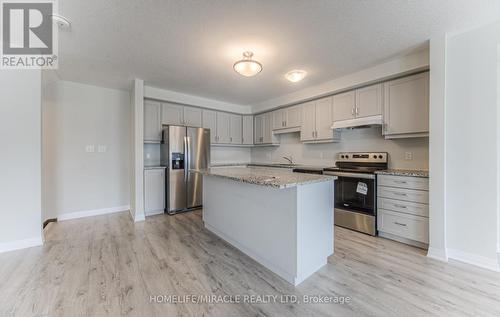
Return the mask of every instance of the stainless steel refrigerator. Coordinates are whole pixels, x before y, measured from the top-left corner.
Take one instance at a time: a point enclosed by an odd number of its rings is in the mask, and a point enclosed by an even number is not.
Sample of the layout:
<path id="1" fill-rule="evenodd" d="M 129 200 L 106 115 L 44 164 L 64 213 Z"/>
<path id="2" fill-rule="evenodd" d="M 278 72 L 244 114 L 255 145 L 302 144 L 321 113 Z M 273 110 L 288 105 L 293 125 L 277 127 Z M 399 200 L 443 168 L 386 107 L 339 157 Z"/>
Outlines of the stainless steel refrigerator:
<path id="1" fill-rule="evenodd" d="M 165 184 L 166 196 L 166 211 L 169 215 L 202 207 L 202 175 L 189 171 L 195 169 L 205 169 L 209 167 L 210 161 L 210 130 L 208 129 L 169 125 L 171 126 L 163 126 L 162 134 L 161 153 L 161 164 L 166 167 L 166 180 Z"/>

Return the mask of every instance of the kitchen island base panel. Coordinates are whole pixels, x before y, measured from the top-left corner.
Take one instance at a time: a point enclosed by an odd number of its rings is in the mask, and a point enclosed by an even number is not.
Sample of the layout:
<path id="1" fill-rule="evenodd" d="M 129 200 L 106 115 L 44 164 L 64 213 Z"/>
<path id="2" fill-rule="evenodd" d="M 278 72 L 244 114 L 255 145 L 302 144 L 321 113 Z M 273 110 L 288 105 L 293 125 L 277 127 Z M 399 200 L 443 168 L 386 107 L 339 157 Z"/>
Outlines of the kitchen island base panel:
<path id="1" fill-rule="evenodd" d="M 280 189 L 234 181 L 218 177 L 206 175 L 204 179 L 203 192 L 203 219 L 205 227 L 261 264 L 293 285 L 297 285 L 303 281 L 327 263 L 327 258 L 334 253 L 333 229 L 333 181 L 301 185 L 295 187 Z"/>

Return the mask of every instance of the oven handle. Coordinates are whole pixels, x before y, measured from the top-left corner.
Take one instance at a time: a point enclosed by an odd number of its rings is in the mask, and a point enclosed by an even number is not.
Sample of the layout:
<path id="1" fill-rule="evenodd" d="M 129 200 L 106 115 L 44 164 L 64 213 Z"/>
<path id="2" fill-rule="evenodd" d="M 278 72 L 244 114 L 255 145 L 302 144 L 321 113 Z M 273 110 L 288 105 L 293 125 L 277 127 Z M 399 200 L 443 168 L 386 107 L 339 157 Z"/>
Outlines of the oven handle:
<path id="1" fill-rule="evenodd" d="M 358 173 L 338 172 L 336 172 L 324 171 L 323 175 L 328 175 L 342 177 L 358 178 L 365 179 L 375 179 L 375 175 L 374 174 Z"/>

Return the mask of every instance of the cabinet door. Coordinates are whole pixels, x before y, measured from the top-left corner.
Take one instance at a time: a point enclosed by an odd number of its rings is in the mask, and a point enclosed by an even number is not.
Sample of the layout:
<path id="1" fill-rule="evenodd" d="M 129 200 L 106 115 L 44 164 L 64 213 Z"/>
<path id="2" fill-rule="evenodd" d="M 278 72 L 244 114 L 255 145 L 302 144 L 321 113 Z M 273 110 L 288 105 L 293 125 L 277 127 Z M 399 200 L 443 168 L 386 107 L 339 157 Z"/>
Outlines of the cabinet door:
<path id="1" fill-rule="evenodd" d="M 285 123 L 285 127 L 288 128 L 301 127 L 302 109 L 300 105 L 299 106 L 295 106 L 287 108 L 284 111 Z"/>
<path id="2" fill-rule="evenodd" d="M 229 144 L 230 142 L 230 133 L 231 135 L 230 126 L 230 117 L 229 113 L 217 112 L 217 143 L 224 144 Z"/>
<path id="3" fill-rule="evenodd" d="M 257 144 L 262 144 L 264 140 L 263 139 L 263 127 L 264 115 L 260 114 L 262 115 L 259 115 L 255 116 L 254 121 L 254 143 Z"/>
<path id="4" fill-rule="evenodd" d="M 248 145 L 252 145 L 253 143 L 253 139 L 254 123 L 253 116 L 243 116 L 242 121 L 242 144 Z"/>
<path id="5" fill-rule="evenodd" d="M 184 118 L 184 123 L 186 126 L 195 127 L 202 127 L 202 110 L 198 108 L 192 107 L 184 106 L 184 110 L 183 114 Z"/>
<path id="6" fill-rule="evenodd" d="M 316 126 L 315 130 L 317 134 L 315 135 L 317 140 L 325 140 L 333 138 L 333 130 L 331 129 L 332 125 L 332 97 L 328 97 L 326 98 L 320 99 L 316 101 L 316 120 L 315 118 Z"/>
<path id="7" fill-rule="evenodd" d="M 285 124 L 285 118 L 284 113 L 285 115 L 285 110 L 280 109 L 272 112 L 272 129 L 275 130 L 282 129 L 286 127 Z"/>
<path id="8" fill-rule="evenodd" d="M 217 123 L 217 112 L 215 111 L 207 110 L 203 110 L 202 113 L 202 127 L 208 129 L 210 129 L 210 135 L 211 143 L 213 144 L 217 143 L 216 137 L 217 135 L 217 129 L 216 131 Z"/>
<path id="9" fill-rule="evenodd" d="M 230 143 L 233 144 L 242 144 L 242 116 L 238 115 L 230 115 Z"/>
<path id="10" fill-rule="evenodd" d="M 144 170 L 144 201 L 145 213 L 146 215 L 162 213 L 165 208 L 165 169 L 153 169 L 149 170 Z"/>
<path id="11" fill-rule="evenodd" d="M 183 115 L 183 106 L 167 103 L 162 103 L 162 124 L 173 125 L 182 125 L 184 124 Z"/>
<path id="12" fill-rule="evenodd" d="M 429 132 L 429 72 L 419 74 L 387 82 L 384 86 L 384 135 L 420 134 Z"/>
<path id="13" fill-rule="evenodd" d="M 306 141 L 315 140 L 316 112 L 316 107 L 315 102 L 308 102 L 301 106 L 302 110 L 302 114 L 301 135 L 301 140 Z"/>
<path id="14" fill-rule="evenodd" d="M 263 114 L 263 143 L 265 144 L 269 144 L 273 143 L 272 121 L 272 113 L 267 113 Z"/>
<path id="15" fill-rule="evenodd" d="M 355 113 L 356 91 L 350 91 L 333 96 L 333 121 L 340 121 L 347 120 L 355 118 Z"/>
<path id="16" fill-rule="evenodd" d="M 144 141 L 155 142 L 161 142 L 161 104 L 157 102 L 146 101 L 144 104 Z"/>
<path id="17" fill-rule="evenodd" d="M 357 118 L 373 116 L 382 114 L 382 83 L 374 85 L 359 89 L 356 90 L 356 116 Z"/>

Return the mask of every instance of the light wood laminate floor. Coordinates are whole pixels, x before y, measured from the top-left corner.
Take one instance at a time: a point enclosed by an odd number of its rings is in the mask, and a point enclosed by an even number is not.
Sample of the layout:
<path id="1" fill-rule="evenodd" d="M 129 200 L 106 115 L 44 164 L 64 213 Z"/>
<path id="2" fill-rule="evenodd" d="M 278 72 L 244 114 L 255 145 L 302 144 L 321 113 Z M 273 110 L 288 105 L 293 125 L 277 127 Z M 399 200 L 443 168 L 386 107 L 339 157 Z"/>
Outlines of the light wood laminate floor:
<path id="1" fill-rule="evenodd" d="M 46 232 L 46 242 L 44 246 L 0 254 L 0 316 L 293 316 L 500 316 L 500 274 L 456 262 L 446 264 L 426 258 L 424 251 L 380 238 L 375 238 L 336 227 L 335 236 L 335 254 L 329 258 L 329 263 L 310 278 L 295 288 L 203 228 L 201 218 L 201 211 L 173 216 L 160 215 L 148 218 L 145 222 L 134 224 L 127 212 L 50 224 Z M 299 300 L 304 295 L 348 296 L 352 300 L 347 304 L 242 303 L 238 304 L 150 303 L 150 295 L 191 295 L 297 295 Z"/>

